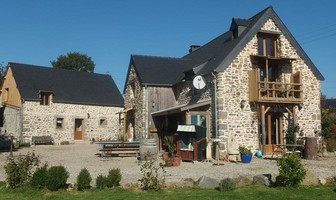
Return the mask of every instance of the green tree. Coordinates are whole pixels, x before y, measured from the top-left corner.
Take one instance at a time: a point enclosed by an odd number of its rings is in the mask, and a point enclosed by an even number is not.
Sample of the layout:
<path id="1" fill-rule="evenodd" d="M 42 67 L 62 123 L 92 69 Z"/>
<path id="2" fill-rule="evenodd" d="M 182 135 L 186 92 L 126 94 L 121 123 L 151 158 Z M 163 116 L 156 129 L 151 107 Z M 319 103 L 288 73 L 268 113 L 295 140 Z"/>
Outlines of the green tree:
<path id="1" fill-rule="evenodd" d="M 66 54 L 68 55 L 61 55 L 56 59 L 58 60 L 51 61 L 53 68 L 65 69 L 70 70 L 74 70 L 78 71 L 89 72 L 93 73 L 94 71 L 95 64 L 90 57 L 85 54 L 82 54 L 78 52 L 70 52 Z"/>
<path id="2" fill-rule="evenodd" d="M 4 66 L 3 63 L 0 63 L 0 82 L 1 82 L 5 74 L 6 68 L 5 64 Z"/>
<path id="3" fill-rule="evenodd" d="M 322 135 L 329 151 L 335 151 L 336 149 L 336 109 L 322 109 L 321 123 L 322 125 Z"/>

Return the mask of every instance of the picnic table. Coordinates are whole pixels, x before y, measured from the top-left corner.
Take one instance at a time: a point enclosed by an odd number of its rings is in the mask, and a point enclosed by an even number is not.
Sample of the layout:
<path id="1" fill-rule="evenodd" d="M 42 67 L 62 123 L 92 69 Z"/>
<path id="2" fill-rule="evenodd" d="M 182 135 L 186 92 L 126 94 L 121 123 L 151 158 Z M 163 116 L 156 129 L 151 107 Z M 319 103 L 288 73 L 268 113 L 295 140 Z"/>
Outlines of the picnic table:
<path id="1" fill-rule="evenodd" d="M 138 141 L 127 142 L 125 141 L 105 141 L 101 142 L 94 142 L 99 145 L 100 156 L 102 157 L 115 155 L 122 156 L 120 155 L 127 156 L 136 156 L 138 157 L 140 146 L 140 142 Z"/>

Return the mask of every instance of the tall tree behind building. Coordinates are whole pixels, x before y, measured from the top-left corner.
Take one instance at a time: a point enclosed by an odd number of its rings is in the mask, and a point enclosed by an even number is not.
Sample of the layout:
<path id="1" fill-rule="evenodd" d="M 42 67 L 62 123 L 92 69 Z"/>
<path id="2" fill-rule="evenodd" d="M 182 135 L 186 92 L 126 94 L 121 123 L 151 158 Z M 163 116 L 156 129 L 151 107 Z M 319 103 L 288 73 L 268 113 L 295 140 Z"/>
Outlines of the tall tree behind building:
<path id="1" fill-rule="evenodd" d="M 3 78 L 5 74 L 6 68 L 5 64 L 4 66 L 3 63 L 0 63 L 0 83 L 2 83 Z"/>
<path id="2" fill-rule="evenodd" d="M 52 63 L 53 68 L 65 69 L 69 70 L 73 70 L 80 71 L 89 72 L 93 73 L 94 71 L 95 64 L 90 57 L 85 54 L 82 54 L 78 52 L 70 52 L 66 54 L 68 55 L 61 55 L 55 60 L 50 62 Z"/>

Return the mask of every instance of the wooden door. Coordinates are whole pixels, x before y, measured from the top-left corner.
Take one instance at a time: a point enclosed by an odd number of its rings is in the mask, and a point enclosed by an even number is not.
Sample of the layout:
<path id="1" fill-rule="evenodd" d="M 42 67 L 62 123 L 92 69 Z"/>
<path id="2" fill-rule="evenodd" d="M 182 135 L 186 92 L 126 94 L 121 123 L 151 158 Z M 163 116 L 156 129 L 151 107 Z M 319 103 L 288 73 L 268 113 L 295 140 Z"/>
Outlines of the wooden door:
<path id="1" fill-rule="evenodd" d="M 279 113 L 271 112 L 266 114 L 266 154 L 272 154 L 274 145 L 279 144 L 283 144 L 283 134 L 282 117 L 282 113 Z"/>
<path id="2" fill-rule="evenodd" d="M 82 125 L 83 119 L 75 119 L 75 124 L 74 139 L 77 140 L 82 140 L 83 138 L 83 130 Z"/>

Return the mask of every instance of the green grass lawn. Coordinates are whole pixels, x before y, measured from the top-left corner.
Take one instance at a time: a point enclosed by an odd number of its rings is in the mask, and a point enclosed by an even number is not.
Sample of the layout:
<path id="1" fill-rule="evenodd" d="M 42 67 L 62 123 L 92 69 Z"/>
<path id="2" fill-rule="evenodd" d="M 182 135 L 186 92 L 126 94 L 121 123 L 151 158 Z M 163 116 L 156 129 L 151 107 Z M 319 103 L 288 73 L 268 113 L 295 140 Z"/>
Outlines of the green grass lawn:
<path id="1" fill-rule="evenodd" d="M 47 190 L 36 190 L 31 188 L 5 189 L 3 184 L 0 185 L 0 200 L 15 200 L 19 199 L 26 200 L 30 199 L 47 200 L 69 199 L 82 200 L 86 199 L 95 200 L 112 199 L 116 200 L 127 199 L 138 200 L 155 199 L 166 200 L 181 199 L 185 200 L 206 199 L 237 199 L 241 200 L 248 199 L 268 199 L 272 200 L 283 199 L 298 199 L 302 200 L 307 199 L 317 199 L 321 200 L 326 199 L 336 199 L 335 185 L 323 186 L 315 186 L 292 188 L 270 188 L 259 186 L 251 186 L 239 188 L 228 192 L 222 192 L 215 190 L 207 189 L 187 188 L 165 189 L 159 192 L 145 192 L 134 189 L 109 189 L 101 190 L 93 189 L 82 192 L 75 191 L 71 192 L 68 192 L 64 190 L 56 192 L 51 192 Z"/>

